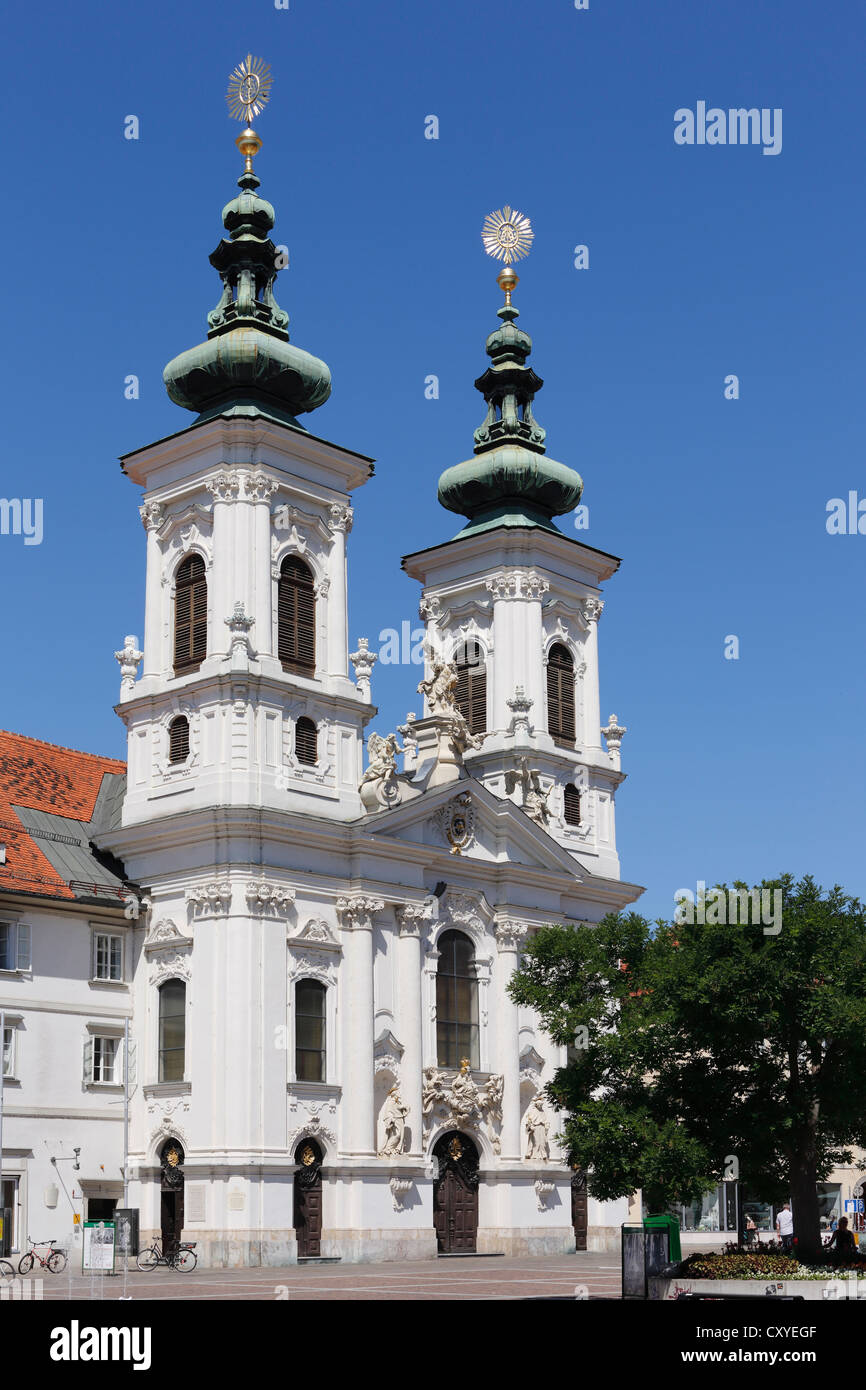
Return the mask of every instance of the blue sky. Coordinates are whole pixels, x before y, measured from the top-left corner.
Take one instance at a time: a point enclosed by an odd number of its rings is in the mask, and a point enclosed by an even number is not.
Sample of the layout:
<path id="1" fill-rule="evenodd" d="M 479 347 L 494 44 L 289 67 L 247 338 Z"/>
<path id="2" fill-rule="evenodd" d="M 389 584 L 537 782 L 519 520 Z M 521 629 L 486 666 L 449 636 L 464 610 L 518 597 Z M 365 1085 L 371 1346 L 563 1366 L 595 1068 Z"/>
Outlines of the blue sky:
<path id="1" fill-rule="evenodd" d="M 827 535 L 827 500 L 866 490 L 864 435 L 862 76 L 866 22 L 852 0 L 826 8 L 796 0 L 731 0 L 726 6 L 598 0 L 577 12 L 571 0 L 417 4 L 339 0 L 171 5 L 154 0 L 147 6 L 16 7 L 6 24 L 16 79 L 3 88 L 7 157 L 2 496 L 44 499 L 43 544 L 0 535 L 2 726 L 75 747 L 123 756 L 115 651 L 128 631 L 142 635 L 145 541 L 133 489 L 116 457 L 190 423 L 161 387 L 164 362 L 202 339 L 219 280 L 207 263 L 240 168 L 223 97 L 228 73 L 248 50 L 269 60 L 276 77 L 257 168 L 292 260 L 276 290 L 297 344 L 327 359 L 334 378 L 333 398 L 308 421 L 316 433 L 377 457 L 376 477 L 358 494 L 350 552 L 352 641 L 417 618 L 417 588 L 399 569 L 400 555 L 455 535 L 461 521 L 436 504 L 438 473 L 468 456 L 483 404 L 473 387 L 501 298 L 478 238 L 483 215 L 507 202 L 532 216 L 537 238 L 515 298 L 545 387 L 536 404 L 551 455 L 582 472 L 591 544 L 624 557 L 601 619 L 602 709 L 627 725 L 617 827 L 624 877 L 646 885 L 645 911 L 670 914 L 676 887 L 792 869 L 864 894 L 864 535 Z M 753 146 L 676 146 L 673 113 L 697 104 L 783 109 L 783 150 L 774 157 Z M 391 728 L 418 704 L 416 667 L 376 668 L 377 729 Z M 574 270 L 574 245 L 589 246 L 590 269 Z M 140 376 L 140 399 L 124 400 L 124 377 Z M 139 116 L 140 140 L 122 138 L 126 115 Z M 723 659 L 726 635 L 739 636 L 739 660 Z M 724 378 L 739 376 L 740 399 L 724 399 Z M 423 138 L 427 115 L 439 116 L 440 139 Z M 440 399 L 424 399 L 427 375 L 440 377 Z"/>

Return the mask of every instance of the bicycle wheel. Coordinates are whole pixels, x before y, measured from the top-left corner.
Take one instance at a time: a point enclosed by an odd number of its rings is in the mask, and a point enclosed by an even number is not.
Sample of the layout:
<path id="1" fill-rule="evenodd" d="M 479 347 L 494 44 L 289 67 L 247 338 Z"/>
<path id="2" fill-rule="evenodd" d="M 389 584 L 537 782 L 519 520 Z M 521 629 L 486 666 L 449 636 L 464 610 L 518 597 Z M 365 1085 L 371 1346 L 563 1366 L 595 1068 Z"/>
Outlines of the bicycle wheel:
<path id="1" fill-rule="evenodd" d="M 47 1266 L 50 1272 L 57 1274 L 61 1273 L 65 1269 L 67 1262 L 67 1256 L 65 1251 L 59 1250 L 55 1250 L 49 1257 L 47 1261 Z"/>
<path id="2" fill-rule="evenodd" d="M 15 1272 L 12 1264 L 5 1260 L 0 1260 L 0 1282 L 7 1283 L 15 1278 Z"/>
<path id="3" fill-rule="evenodd" d="M 187 1249 L 179 1252 L 176 1261 L 176 1267 L 183 1272 L 190 1272 L 196 1267 L 197 1259 L 195 1252 Z"/>
<path id="4" fill-rule="evenodd" d="M 137 1265 L 140 1270 L 145 1271 L 149 1271 L 155 1269 L 159 1262 L 159 1257 L 155 1249 L 152 1247 L 139 1253 L 137 1260 Z"/>
<path id="5" fill-rule="evenodd" d="M 35 1262 L 33 1253 L 29 1252 L 21 1257 L 19 1261 L 18 1268 L 19 1274 L 24 1275 L 30 1273 L 33 1268 Z"/>

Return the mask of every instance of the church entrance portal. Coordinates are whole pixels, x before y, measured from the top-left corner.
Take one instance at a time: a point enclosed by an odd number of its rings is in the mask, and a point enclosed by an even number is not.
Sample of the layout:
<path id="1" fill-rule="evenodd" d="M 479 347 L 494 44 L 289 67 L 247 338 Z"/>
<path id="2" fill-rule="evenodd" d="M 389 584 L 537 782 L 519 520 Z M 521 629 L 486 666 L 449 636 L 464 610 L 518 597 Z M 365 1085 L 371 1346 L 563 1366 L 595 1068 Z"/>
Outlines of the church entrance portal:
<path id="1" fill-rule="evenodd" d="M 458 1131 L 451 1131 L 442 1136 L 435 1145 L 433 1154 L 438 1166 L 438 1175 L 434 1182 L 434 1222 L 439 1253 L 463 1253 L 475 1251 L 478 1222 L 478 1151 L 472 1140 Z"/>
<path id="2" fill-rule="evenodd" d="M 183 1170 L 184 1152 L 180 1142 L 170 1139 L 163 1145 L 160 1156 L 161 1171 L 160 1216 L 162 1246 L 164 1254 L 176 1249 L 181 1240 L 184 1220 L 184 1174 Z"/>
<path id="3" fill-rule="evenodd" d="M 294 1177 L 294 1225 L 298 1246 L 298 1258 L 315 1258 L 321 1256 L 322 1212 L 322 1185 L 321 1166 L 323 1158 L 322 1151 L 313 1139 L 305 1139 L 300 1142 L 295 1153 L 295 1162 L 299 1165 Z"/>

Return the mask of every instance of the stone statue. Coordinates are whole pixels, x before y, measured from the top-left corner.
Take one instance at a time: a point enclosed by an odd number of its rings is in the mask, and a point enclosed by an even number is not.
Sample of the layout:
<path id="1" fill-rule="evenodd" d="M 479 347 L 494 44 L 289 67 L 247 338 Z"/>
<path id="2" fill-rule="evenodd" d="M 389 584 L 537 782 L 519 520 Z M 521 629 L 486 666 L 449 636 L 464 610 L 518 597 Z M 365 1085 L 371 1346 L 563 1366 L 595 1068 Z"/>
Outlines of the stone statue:
<path id="1" fill-rule="evenodd" d="M 405 1106 L 400 1099 L 398 1086 L 393 1086 L 388 1093 L 381 1114 L 384 1135 L 382 1145 L 379 1151 L 379 1157 L 396 1157 L 403 1153 L 405 1138 L 405 1118 L 409 1111 L 409 1107 Z"/>
<path id="2" fill-rule="evenodd" d="M 434 1122 L 448 1123 L 457 1128 L 478 1129 L 485 1123 L 491 1146 L 496 1154 L 500 1152 L 500 1138 L 498 1132 L 502 1119 L 501 1107 L 505 1079 L 499 1075 L 491 1076 L 479 1087 L 472 1078 L 470 1062 L 464 1057 L 456 1074 L 450 1075 L 431 1066 L 425 1069 L 422 1096 L 422 1110 L 427 1122 L 429 1134 Z"/>
<path id="3" fill-rule="evenodd" d="M 368 739 L 369 764 L 362 777 L 359 787 L 362 801 L 368 810 L 376 810 L 383 806 L 387 806 L 396 800 L 399 794 L 396 772 L 396 757 L 401 751 L 396 733 L 390 733 L 383 737 L 372 731 Z"/>
<path id="4" fill-rule="evenodd" d="M 421 681 L 417 687 L 418 691 L 427 698 L 430 716 L 452 715 L 459 711 L 454 694 L 458 678 L 456 665 L 432 654 L 431 659 L 432 671 L 430 677 Z"/>
<path id="5" fill-rule="evenodd" d="M 547 825 L 550 814 L 548 803 L 549 791 L 543 789 L 538 771 L 530 770 L 526 758 L 521 758 L 518 772 L 510 772 L 506 778 L 506 790 L 510 792 L 519 784 L 522 794 L 522 808 L 527 816 L 544 829 Z"/>
<path id="6" fill-rule="evenodd" d="M 545 1115 L 543 1107 L 543 1098 L 539 1092 L 530 1104 L 524 1122 L 527 1134 L 527 1144 L 526 1159 L 543 1162 L 548 1161 L 550 1156 L 548 1137 L 549 1129 L 549 1123 Z"/>

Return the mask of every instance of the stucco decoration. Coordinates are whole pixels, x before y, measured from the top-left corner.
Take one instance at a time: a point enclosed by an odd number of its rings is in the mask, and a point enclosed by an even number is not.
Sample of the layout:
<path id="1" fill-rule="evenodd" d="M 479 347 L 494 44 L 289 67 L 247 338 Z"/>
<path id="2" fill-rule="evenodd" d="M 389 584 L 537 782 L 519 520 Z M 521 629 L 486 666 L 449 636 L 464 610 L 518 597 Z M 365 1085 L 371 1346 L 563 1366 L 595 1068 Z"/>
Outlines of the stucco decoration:
<path id="1" fill-rule="evenodd" d="M 405 1204 L 409 1195 L 413 1190 L 414 1184 L 411 1179 L 393 1176 L 388 1180 L 393 1200 L 393 1208 L 396 1213 L 405 1210 Z"/>
<path id="2" fill-rule="evenodd" d="M 476 813 L 472 797 L 464 792 L 454 798 L 436 812 L 434 822 L 452 854 L 459 855 L 471 849 L 475 842 Z"/>
<path id="3" fill-rule="evenodd" d="M 186 890 L 186 899 L 191 916 L 195 919 L 228 915 L 230 909 L 232 896 L 232 885 L 227 877 L 207 881 Z"/>
<path id="4" fill-rule="evenodd" d="M 248 909 L 252 915 L 260 917 L 276 917 L 286 915 L 295 901 L 295 889 L 263 878 L 248 881 L 245 890 L 245 897 Z"/>
<path id="5" fill-rule="evenodd" d="M 425 1069 L 422 1096 L 422 1109 L 425 1120 L 425 1139 L 436 1125 L 445 1124 L 455 1127 L 479 1130 L 484 1126 L 494 1152 L 500 1153 L 499 1129 L 502 1122 L 502 1102 L 504 1079 L 501 1075 L 493 1075 L 479 1087 L 472 1078 L 469 1060 L 463 1059 L 458 1073 L 448 1073 L 431 1066 Z"/>
<path id="6" fill-rule="evenodd" d="M 323 1123 L 318 1113 L 318 1107 L 309 1106 L 310 1113 L 308 1119 L 287 1134 L 287 1147 L 291 1153 L 302 1138 L 312 1138 L 332 1148 L 336 1147 L 336 1137 L 333 1131 Z"/>
<path id="7" fill-rule="evenodd" d="M 396 733 L 389 733 L 384 737 L 372 731 L 368 739 L 369 764 L 362 777 L 359 788 L 362 803 L 367 811 L 373 812 L 396 805 L 400 799 L 400 786 L 397 780 L 396 758 L 402 751 Z"/>

